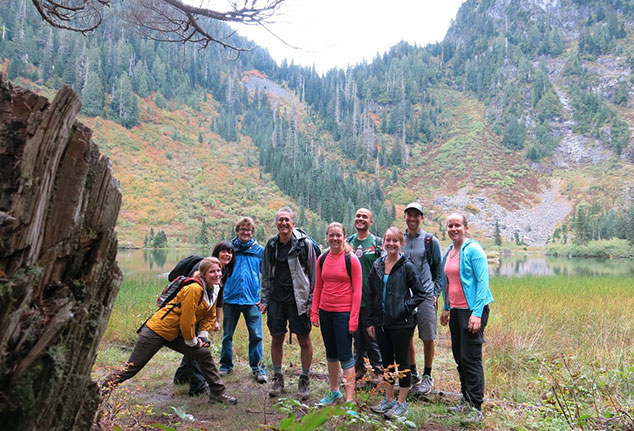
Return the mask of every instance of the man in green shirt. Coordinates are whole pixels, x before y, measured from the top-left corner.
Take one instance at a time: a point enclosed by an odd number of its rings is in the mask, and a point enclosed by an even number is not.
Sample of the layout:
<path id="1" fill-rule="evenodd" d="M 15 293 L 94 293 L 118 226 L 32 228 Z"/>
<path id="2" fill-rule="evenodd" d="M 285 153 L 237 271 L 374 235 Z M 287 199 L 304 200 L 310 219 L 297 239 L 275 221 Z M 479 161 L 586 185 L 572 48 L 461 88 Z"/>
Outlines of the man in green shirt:
<path id="1" fill-rule="evenodd" d="M 347 242 L 352 246 L 353 251 L 359 259 L 362 267 L 362 297 L 361 308 L 359 316 L 359 326 L 358 330 L 354 335 L 354 355 L 355 361 L 356 379 L 359 380 L 363 378 L 366 372 L 365 359 L 367 356 L 376 376 L 383 374 L 381 357 L 379 347 L 375 340 L 368 335 L 365 308 L 368 289 L 368 277 L 374 262 L 381 255 L 382 249 L 382 239 L 370 233 L 369 228 L 373 223 L 371 211 L 365 208 L 361 208 L 356 211 L 355 218 L 355 227 L 357 232 L 347 238 Z"/>

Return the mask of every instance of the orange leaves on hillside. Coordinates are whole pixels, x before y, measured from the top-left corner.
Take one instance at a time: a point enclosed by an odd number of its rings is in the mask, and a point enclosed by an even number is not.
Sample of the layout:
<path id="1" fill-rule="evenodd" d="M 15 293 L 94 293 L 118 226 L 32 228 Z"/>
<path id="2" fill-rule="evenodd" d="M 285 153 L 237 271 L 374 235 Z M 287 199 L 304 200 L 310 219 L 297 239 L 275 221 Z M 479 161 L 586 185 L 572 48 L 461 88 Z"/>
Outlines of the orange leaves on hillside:
<path id="1" fill-rule="evenodd" d="M 246 82 L 250 76 L 254 76 L 263 79 L 269 79 L 266 75 L 259 71 L 254 69 L 250 69 L 252 70 L 247 71 L 243 74 L 242 81 Z"/>

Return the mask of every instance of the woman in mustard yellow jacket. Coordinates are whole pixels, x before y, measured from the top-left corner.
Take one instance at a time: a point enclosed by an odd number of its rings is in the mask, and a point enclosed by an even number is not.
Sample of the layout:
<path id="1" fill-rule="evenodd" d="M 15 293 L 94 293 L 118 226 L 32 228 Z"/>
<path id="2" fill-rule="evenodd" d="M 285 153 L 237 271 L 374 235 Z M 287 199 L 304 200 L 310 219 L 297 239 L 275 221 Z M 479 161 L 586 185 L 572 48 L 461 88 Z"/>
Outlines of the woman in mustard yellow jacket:
<path id="1" fill-rule="evenodd" d="M 108 393 L 113 387 L 137 374 L 158 351 L 161 347 L 166 346 L 198 362 L 204 377 L 210 387 L 210 401 L 231 404 L 237 404 L 237 398 L 225 393 L 225 387 L 212 358 L 209 348 L 209 338 L 208 331 L 213 327 L 216 317 L 216 306 L 222 273 L 220 261 L 212 256 L 202 259 L 198 270 L 191 279 L 185 280 L 184 285 L 173 300 L 155 312 L 139 331 L 139 337 L 127 362 L 123 368 L 112 373 L 101 386 Z M 198 334 L 195 330 L 198 322 Z"/>

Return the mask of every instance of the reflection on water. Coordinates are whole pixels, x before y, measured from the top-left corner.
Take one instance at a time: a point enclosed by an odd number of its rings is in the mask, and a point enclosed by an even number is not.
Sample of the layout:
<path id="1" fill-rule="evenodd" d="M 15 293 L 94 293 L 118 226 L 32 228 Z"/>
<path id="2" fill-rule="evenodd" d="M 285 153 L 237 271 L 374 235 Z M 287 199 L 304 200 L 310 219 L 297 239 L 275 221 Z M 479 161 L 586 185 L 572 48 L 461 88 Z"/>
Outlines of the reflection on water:
<path id="1" fill-rule="evenodd" d="M 143 254 L 144 262 L 149 265 L 149 269 L 151 270 L 155 268 L 160 269 L 164 267 L 167 260 L 168 251 L 164 249 L 160 249 L 158 250 L 143 250 Z"/>
<path id="2" fill-rule="evenodd" d="M 491 276 L 513 276 L 536 275 L 554 275 L 571 276 L 575 275 L 588 276 L 615 275 L 630 276 L 634 276 L 634 261 L 630 259 L 601 259 L 579 258 L 569 258 L 529 255 L 517 256 L 501 257 L 499 262 L 490 262 L 489 267 Z"/>
<path id="3" fill-rule="evenodd" d="M 122 249 L 118 251 L 117 260 L 119 266 L 123 272 L 124 276 L 147 274 L 159 275 L 167 273 L 183 258 L 193 254 L 201 255 L 205 256 L 210 254 L 209 250 L 202 251 L 200 250 L 182 249 L 136 250 Z"/>
<path id="4" fill-rule="evenodd" d="M 573 275 L 596 276 L 607 275 L 634 276 L 634 260 L 626 259 L 592 259 L 570 258 L 530 255 L 500 257 L 499 262 L 489 262 L 490 276 L 497 277 L 536 275 Z M 117 258 L 119 266 L 122 270 L 125 276 L 136 275 L 158 275 L 168 273 L 180 259 L 193 254 L 204 255 L 210 254 L 210 250 L 201 250 L 177 249 L 175 250 L 119 250 Z"/>

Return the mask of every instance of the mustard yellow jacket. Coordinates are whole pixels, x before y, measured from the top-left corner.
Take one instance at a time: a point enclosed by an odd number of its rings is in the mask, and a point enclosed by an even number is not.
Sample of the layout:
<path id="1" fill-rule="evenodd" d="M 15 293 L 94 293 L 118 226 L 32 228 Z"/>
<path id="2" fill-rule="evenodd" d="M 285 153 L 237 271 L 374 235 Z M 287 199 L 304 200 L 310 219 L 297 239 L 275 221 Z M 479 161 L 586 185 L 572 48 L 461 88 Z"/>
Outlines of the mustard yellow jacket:
<path id="1" fill-rule="evenodd" d="M 215 285 L 210 289 L 205 289 L 203 281 L 198 282 L 192 281 L 181 288 L 175 298 L 166 305 L 155 312 L 146 323 L 149 328 L 167 341 L 173 341 L 181 334 L 187 345 L 196 346 L 195 339 L 197 335 L 203 337 L 208 339 L 208 332 L 214 325 L 216 318 L 216 305 L 220 285 Z M 199 323 L 198 334 L 196 334 L 196 323 Z"/>

